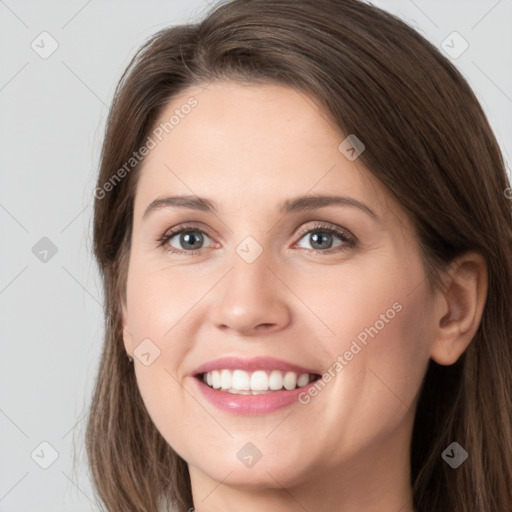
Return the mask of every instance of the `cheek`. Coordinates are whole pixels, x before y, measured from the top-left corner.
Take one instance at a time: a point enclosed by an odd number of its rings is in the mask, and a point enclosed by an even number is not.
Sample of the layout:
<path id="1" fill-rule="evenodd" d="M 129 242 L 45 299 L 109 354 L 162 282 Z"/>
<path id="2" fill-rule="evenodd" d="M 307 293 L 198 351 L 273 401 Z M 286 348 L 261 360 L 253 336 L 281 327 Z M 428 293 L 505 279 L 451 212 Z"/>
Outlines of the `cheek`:
<path id="1" fill-rule="evenodd" d="M 296 290 L 301 299 L 295 308 L 296 314 L 301 313 L 302 321 L 317 328 L 315 336 L 329 348 L 332 356 L 350 349 L 351 343 L 356 337 L 363 343 L 380 339 L 380 344 L 397 345 L 403 343 L 404 335 L 411 327 L 409 334 L 417 332 L 417 321 L 424 317 L 421 313 L 425 306 L 423 302 L 426 298 L 423 294 L 424 285 L 412 290 L 421 283 L 424 277 L 422 266 L 415 260 L 407 262 L 393 251 L 383 251 L 361 259 L 355 258 L 337 267 L 319 268 L 310 267 L 309 271 L 291 272 L 287 278 L 291 288 Z M 404 332 L 398 335 L 399 326 L 404 328 Z"/>
<path id="2" fill-rule="evenodd" d="M 383 290 L 367 297 L 364 301 L 362 310 L 351 307 L 358 323 L 352 325 L 352 330 L 337 348 L 338 353 L 344 353 L 345 359 L 352 358 L 344 370 L 345 388 L 342 393 L 350 391 L 359 398 L 354 405 L 358 410 L 353 417 L 358 419 L 360 434 L 364 435 L 364 427 L 378 424 L 382 425 L 382 434 L 390 431 L 398 425 L 407 414 L 414 411 L 415 403 L 428 363 L 432 333 L 428 321 L 431 310 L 430 296 L 425 286 L 420 286 L 412 292 L 410 286 L 404 286 L 405 281 L 390 288 L 391 292 Z M 371 427 L 366 434 L 370 439 L 372 433 Z M 354 424 L 354 432 L 358 428 Z"/>
<path id="3" fill-rule="evenodd" d="M 316 309 L 335 334 L 322 339 L 321 345 L 331 365 L 331 372 L 341 377 L 333 379 L 335 394 L 339 394 L 341 402 L 353 409 L 349 421 L 356 420 L 358 424 L 348 431 L 357 432 L 363 425 L 394 424 L 401 419 L 413 402 L 421 384 L 429 357 L 429 348 L 433 333 L 428 320 L 432 317 L 432 299 L 424 278 L 423 268 L 418 260 L 411 258 L 406 262 L 395 255 L 384 256 L 376 259 L 374 264 L 363 265 L 348 272 L 341 272 L 335 286 L 325 281 L 324 294 L 318 294 Z"/>
<path id="4" fill-rule="evenodd" d="M 176 380 L 180 362 L 186 354 L 192 337 L 183 335 L 188 319 L 187 312 L 197 299 L 192 301 L 193 287 L 182 287 L 179 281 L 171 280 L 165 271 L 150 271 L 142 265 L 135 264 L 130 269 L 127 285 L 128 323 L 129 341 L 137 359 L 135 368 L 138 385 L 145 404 L 154 422 L 159 425 L 159 417 L 163 414 L 162 398 L 168 401 L 174 395 L 178 396 L 178 384 Z"/>
<path id="5" fill-rule="evenodd" d="M 134 346 L 145 338 L 153 339 L 162 351 L 166 350 L 171 341 L 174 348 L 179 349 L 180 334 L 188 323 L 192 307 L 211 287 L 210 280 L 199 278 L 193 282 L 183 277 L 179 271 L 155 265 L 141 258 L 139 262 L 135 262 L 130 269 L 127 285 L 128 313 L 129 324 L 134 334 Z"/>

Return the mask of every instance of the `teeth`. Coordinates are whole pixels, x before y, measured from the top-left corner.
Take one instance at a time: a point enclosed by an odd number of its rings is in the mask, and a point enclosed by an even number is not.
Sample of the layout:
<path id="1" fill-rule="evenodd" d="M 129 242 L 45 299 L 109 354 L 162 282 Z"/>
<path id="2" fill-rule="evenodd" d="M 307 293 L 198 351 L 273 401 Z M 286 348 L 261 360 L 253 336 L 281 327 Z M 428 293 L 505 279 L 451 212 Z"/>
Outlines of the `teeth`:
<path id="1" fill-rule="evenodd" d="M 284 387 L 288 390 L 292 390 L 295 389 L 297 382 L 297 376 L 295 372 L 287 372 L 285 375 L 283 385 L 284 383 Z"/>
<path id="2" fill-rule="evenodd" d="M 232 372 L 229 370 L 222 370 L 220 374 L 221 388 L 221 389 L 226 390 L 230 389 L 232 386 Z"/>
<path id="3" fill-rule="evenodd" d="M 270 374 L 268 382 L 270 390 L 278 390 L 282 388 L 283 386 L 283 381 L 282 372 L 280 371 L 275 370 L 270 373 Z"/>
<path id="4" fill-rule="evenodd" d="M 297 380 L 297 383 L 298 387 L 302 387 L 308 384 L 309 382 L 309 374 L 308 374 L 302 373 L 304 374 L 300 374 Z"/>
<path id="5" fill-rule="evenodd" d="M 211 379 L 212 381 L 211 386 L 215 389 L 219 389 L 221 386 L 220 372 L 218 370 L 214 370 L 214 371 L 208 373 L 211 373 Z"/>
<path id="6" fill-rule="evenodd" d="M 240 370 L 235 370 L 232 375 L 232 380 L 230 388 L 238 390 L 250 390 L 251 388 L 250 376 L 247 372 Z M 226 372 L 229 372 L 229 370 L 222 370 Z"/>
<path id="7" fill-rule="evenodd" d="M 268 390 L 268 382 L 269 380 L 266 372 L 261 370 L 262 371 L 257 371 L 253 373 L 250 378 L 250 389 L 254 391 L 263 391 Z"/>
<path id="8" fill-rule="evenodd" d="M 275 370 L 268 372 L 264 370 L 258 370 L 251 373 L 243 370 L 233 370 L 224 369 L 220 370 L 215 370 L 203 374 L 203 381 L 210 387 L 232 393 L 250 395 L 263 394 L 283 389 L 291 390 L 305 386 L 315 379 L 315 375 L 306 373 L 299 374 L 290 371 L 286 372 Z"/>

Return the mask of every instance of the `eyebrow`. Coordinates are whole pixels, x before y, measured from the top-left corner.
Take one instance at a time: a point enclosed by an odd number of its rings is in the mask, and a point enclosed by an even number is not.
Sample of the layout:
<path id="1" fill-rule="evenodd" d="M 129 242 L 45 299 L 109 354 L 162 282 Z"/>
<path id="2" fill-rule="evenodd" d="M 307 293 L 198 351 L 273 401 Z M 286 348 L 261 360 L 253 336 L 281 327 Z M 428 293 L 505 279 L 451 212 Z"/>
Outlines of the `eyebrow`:
<path id="1" fill-rule="evenodd" d="M 284 214 L 295 212 L 312 210 L 330 206 L 345 206 L 357 208 L 367 214 L 375 220 L 379 221 L 377 214 L 367 205 L 353 198 L 344 196 L 322 195 L 303 195 L 279 203 L 278 208 L 279 213 Z M 213 201 L 206 198 L 195 196 L 173 196 L 171 197 L 157 198 L 149 204 L 144 213 L 142 218 L 145 219 L 151 212 L 165 208 L 176 207 L 208 212 L 216 214 L 217 208 Z"/>

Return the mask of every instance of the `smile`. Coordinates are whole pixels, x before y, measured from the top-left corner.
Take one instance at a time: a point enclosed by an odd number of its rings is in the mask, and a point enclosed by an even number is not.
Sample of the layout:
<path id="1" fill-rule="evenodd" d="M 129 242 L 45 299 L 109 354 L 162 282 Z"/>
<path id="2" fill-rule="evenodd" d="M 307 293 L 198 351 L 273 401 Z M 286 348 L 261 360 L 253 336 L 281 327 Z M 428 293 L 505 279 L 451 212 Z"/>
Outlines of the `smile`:
<path id="1" fill-rule="evenodd" d="M 221 369 L 203 373 L 197 376 L 210 388 L 234 394 L 249 395 L 258 395 L 271 393 L 285 389 L 289 391 L 303 387 L 307 385 L 311 382 L 318 379 L 320 375 L 308 373 L 299 373 L 292 371 L 270 370 L 259 370 L 251 372 L 239 369 Z"/>

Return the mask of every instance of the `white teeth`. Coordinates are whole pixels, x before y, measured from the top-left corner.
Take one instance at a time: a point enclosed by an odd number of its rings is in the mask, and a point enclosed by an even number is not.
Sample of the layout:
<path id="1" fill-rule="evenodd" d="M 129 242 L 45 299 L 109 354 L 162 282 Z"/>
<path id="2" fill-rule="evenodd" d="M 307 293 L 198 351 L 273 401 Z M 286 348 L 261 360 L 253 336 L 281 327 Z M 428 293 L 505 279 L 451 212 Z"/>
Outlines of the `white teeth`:
<path id="1" fill-rule="evenodd" d="M 291 390 L 295 389 L 297 382 L 297 376 L 295 372 L 287 372 L 285 375 L 284 382 L 284 386 L 287 390 Z"/>
<path id="2" fill-rule="evenodd" d="M 229 370 L 222 370 L 220 375 L 221 385 L 221 389 L 226 390 L 230 389 L 232 386 L 232 372 Z"/>
<path id="3" fill-rule="evenodd" d="M 211 378 L 212 382 L 211 386 L 215 389 L 219 389 L 221 387 L 221 383 L 220 372 L 217 370 L 216 370 L 207 373 L 211 373 Z"/>
<path id="4" fill-rule="evenodd" d="M 263 391 L 268 390 L 268 382 L 269 380 L 266 372 L 261 370 L 262 371 L 256 371 L 251 375 L 250 380 L 250 389 L 254 391 Z"/>
<path id="5" fill-rule="evenodd" d="M 251 373 L 243 370 L 233 370 L 224 369 L 220 370 L 215 370 L 203 374 L 203 381 L 210 387 L 237 394 L 243 394 L 250 395 L 263 394 L 283 389 L 290 390 L 305 386 L 315 379 L 313 374 L 303 373 L 299 374 L 290 371 L 286 372 L 275 370 L 268 372 L 264 370 L 258 370 Z"/>
<path id="6" fill-rule="evenodd" d="M 250 390 L 251 388 L 250 382 L 250 378 L 249 374 L 245 371 L 241 370 L 235 370 L 232 375 L 232 382 L 230 387 L 237 390 Z M 228 369 L 224 371 L 229 371 Z"/>
<path id="7" fill-rule="evenodd" d="M 275 370 L 270 373 L 269 380 L 269 388 L 272 390 L 280 390 L 283 386 L 283 381 L 282 372 L 280 371 Z"/>
<path id="8" fill-rule="evenodd" d="M 309 382 L 309 374 L 308 374 L 302 373 L 304 374 L 300 374 L 297 380 L 297 385 L 298 387 L 302 387 L 308 384 Z"/>

